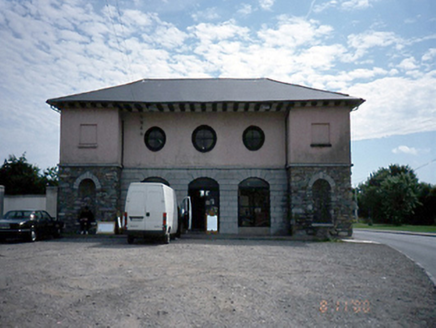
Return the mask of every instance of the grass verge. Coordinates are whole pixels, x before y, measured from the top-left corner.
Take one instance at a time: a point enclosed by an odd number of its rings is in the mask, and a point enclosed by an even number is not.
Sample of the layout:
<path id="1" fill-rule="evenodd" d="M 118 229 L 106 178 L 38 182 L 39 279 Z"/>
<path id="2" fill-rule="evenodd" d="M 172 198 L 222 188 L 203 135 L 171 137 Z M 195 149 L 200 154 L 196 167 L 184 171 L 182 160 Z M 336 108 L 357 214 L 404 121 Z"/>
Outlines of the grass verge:
<path id="1" fill-rule="evenodd" d="M 430 233 L 436 233 L 436 226 L 424 226 L 404 225 L 398 226 L 386 224 L 374 224 L 371 226 L 367 224 L 361 223 L 354 223 L 353 225 L 353 229 L 367 229 L 382 230 L 403 231 L 415 232 Z"/>

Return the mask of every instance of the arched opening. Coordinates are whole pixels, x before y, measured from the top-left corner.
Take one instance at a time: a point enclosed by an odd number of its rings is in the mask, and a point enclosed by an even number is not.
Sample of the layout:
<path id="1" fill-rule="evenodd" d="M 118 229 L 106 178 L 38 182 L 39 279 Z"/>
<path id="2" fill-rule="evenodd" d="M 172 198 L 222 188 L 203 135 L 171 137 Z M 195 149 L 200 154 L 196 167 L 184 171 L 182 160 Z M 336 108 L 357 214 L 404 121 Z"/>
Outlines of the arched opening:
<path id="1" fill-rule="evenodd" d="M 91 212 L 95 215 L 96 193 L 96 186 L 93 180 L 91 179 L 85 179 L 80 182 L 78 190 L 80 205 L 81 210 L 85 208 L 86 207 L 88 207 Z"/>
<path id="2" fill-rule="evenodd" d="M 208 178 L 199 178 L 190 182 L 188 193 L 191 198 L 192 206 L 192 225 L 191 229 L 195 231 L 207 231 L 206 221 L 207 215 L 218 217 L 218 232 L 219 230 L 219 184 L 215 180 Z"/>
<path id="3" fill-rule="evenodd" d="M 312 187 L 312 195 L 314 207 L 314 214 L 313 223 L 332 223 L 331 208 L 331 187 L 327 180 L 319 179 L 315 181 Z"/>
<path id="4" fill-rule="evenodd" d="M 90 179 L 85 179 L 80 182 L 79 187 L 79 198 L 83 204 L 90 201 L 94 202 L 95 201 L 96 187 L 94 182 Z M 89 205 L 91 204 L 87 204 L 85 205 Z"/>
<path id="5" fill-rule="evenodd" d="M 164 184 L 168 186 L 170 186 L 169 182 L 162 178 L 158 177 L 149 177 L 145 179 L 141 182 L 148 183 L 160 183 Z"/>
<path id="6" fill-rule="evenodd" d="M 239 227 L 270 227 L 271 224 L 270 219 L 270 191 L 269 184 L 264 180 L 257 178 L 250 178 L 240 182 L 238 190 L 238 223 Z"/>

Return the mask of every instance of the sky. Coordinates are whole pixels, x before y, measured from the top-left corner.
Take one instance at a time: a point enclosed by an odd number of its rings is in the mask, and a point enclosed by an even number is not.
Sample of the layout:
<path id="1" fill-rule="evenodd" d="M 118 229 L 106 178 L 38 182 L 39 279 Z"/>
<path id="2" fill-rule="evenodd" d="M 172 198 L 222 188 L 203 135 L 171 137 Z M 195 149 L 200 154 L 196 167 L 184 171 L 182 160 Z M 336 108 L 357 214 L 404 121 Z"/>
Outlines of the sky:
<path id="1" fill-rule="evenodd" d="M 366 180 L 371 173 L 391 164 L 409 165 L 417 174 L 421 182 L 436 183 L 436 1 L 432 0 L 214 0 L 112 0 L 96 1 L 74 0 L 0 0 L 0 159 L 26 154 L 27 161 L 43 169 L 58 165 L 59 158 L 60 115 L 44 102 L 49 99 L 126 83 L 146 78 L 264 78 L 268 78 L 325 90 L 344 93 L 366 99 L 365 103 L 351 113 L 352 181 L 354 186 Z"/>

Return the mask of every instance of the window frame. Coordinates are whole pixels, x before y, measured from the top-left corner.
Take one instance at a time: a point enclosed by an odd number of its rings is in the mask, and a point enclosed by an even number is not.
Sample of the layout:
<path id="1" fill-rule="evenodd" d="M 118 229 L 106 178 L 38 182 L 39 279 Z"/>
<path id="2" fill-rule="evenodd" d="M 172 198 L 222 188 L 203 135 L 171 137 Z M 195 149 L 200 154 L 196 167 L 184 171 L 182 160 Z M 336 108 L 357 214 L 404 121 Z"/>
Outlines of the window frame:
<path id="1" fill-rule="evenodd" d="M 252 177 L 240 182 L 238 186 L 238 228 L 271 228 L 271 188 L 269 183 L 263 179 Z M 259 198 L 260 195 L 266 198 Z M 264 217 L 262 221 L 262 216 Z"/>
<path id="2" fill-rule="evenodd" d="M 326 147 L 332 147 L 331 140 L 331 132 L 330 123 L 312 123 L 311 126 L 311 142 L 310 146 L 313 147 L 317 147 L 321 148 Z"/>
<path id="3" fill-rule="evenodd" d="M 199 125 L 193 132 L 191 137 L 194 148 L 200 152 L 205 153 L 210 151 L 213 150 L 216 145 L 217 141 L 217 135 L 214 129 L 211 127 L 207 125 Z M 207 131 L 211 133 L 212 135 L 212 141 L 211 145 L 207 147 L 201 147 L 200 143 L 199 145 L 197 135 L 202 131 Z M 202 139 L 199 140 L 206 140 L 206 138 Z"/>
<path id="4" fill-rule="evenodd" d="M 259 127 L 253 125 L 246 128 L 243 133 L 242 140 L 245 147 L 250 151 L 256 151 L 260 150 L 263 146 L 265 142 L 265 134 L 263 130 Z M 260 143 L 254 147 L 251 146 L 253 145 L 249 145 L 249 141 L 247 140 L 248 136 L 247 138 L 248 133 L 252 132 L 253 131 L 257 131 L 260 135 Z M 252 140 L 254 139 L 249 139 Z"/>
<path id="5" fill-rule="evenodd" d="M 154 127 L 150 127 L 146 132 L 144 136 L 144 142 L 146 146 L 150 151 L 157 152 L 163 149 L 166 143 L 166 135 L 163 129 L 157 126 L 152 126 Z M 163 137 L 162 141 L 161 139 L 162 144 L 157 147 L 152 147 L 154 146 L 150 145 L 150 135 L 154 132 L 160 132 Z"/>
<path id="6" fill-rule="evenodd" d="M 79 143 L 78 147 L 81 148 L 97 148 L 98 146 L 98 125 L 94 123 L 81 123 L 79 129 Z"/>

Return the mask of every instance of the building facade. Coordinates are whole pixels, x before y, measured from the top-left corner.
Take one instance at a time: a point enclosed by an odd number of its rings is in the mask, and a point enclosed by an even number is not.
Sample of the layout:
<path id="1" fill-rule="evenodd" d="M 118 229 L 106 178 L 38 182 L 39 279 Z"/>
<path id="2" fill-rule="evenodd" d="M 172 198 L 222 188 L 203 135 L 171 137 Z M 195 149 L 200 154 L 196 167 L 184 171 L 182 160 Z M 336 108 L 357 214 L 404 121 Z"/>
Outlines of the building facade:
<path id="1" fill-rule="evenodd" d="M 61 130 L 59 176 L 58 216 L 72 228 L 82 207 L 89 206 L 98 220 L 113 221 L 123 210 L 128 187 L 131 182 L 163 182 L 175 189 L 179 200 L 191 196 L 193 212 L 192 230 L 206 231 L 205 215 L 218 215 L 218 233 L 239 234 L 287 234 L 320 226 L 348 229 L 351 223 L 353 206 L 351 194 L 350 112 L 358 107 L 365 100 L 342 94 L 313 89 L 266 79 L 151 79 L 81 94 L 51 99 L 46 102 L 61 114 Z"/>

